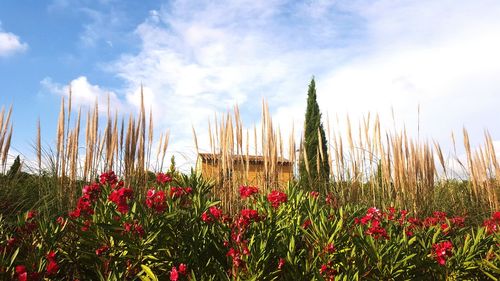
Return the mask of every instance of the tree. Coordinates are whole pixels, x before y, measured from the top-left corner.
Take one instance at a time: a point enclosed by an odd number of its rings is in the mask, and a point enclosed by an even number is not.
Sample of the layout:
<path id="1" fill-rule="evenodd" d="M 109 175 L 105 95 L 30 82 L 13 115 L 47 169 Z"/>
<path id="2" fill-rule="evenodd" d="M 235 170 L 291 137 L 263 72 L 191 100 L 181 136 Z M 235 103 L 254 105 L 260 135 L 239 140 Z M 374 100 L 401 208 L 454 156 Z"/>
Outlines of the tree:
<path id="1" fill-rule="evenodd" d="M 15 177 L 19 173 L 21 169 L 21 165 L 20 156 L 17 156 L 14 161 L 9 170 L 7 173 L 7 175 L 11 178 Z"/>
<path id="2" fill-rule="evenodd" d="M 304 127 L 304 138 L 302 142 L 301 148 L 299 170 L 302 186 L 306 185 L 311 188 L 324 187 L 328 184 L 329 178 L 329 161 L 326 137 L 323 126 L 321 122 L 321 113 L 316 98 L 315 81 L 313 77 L 309 85 Z"/>

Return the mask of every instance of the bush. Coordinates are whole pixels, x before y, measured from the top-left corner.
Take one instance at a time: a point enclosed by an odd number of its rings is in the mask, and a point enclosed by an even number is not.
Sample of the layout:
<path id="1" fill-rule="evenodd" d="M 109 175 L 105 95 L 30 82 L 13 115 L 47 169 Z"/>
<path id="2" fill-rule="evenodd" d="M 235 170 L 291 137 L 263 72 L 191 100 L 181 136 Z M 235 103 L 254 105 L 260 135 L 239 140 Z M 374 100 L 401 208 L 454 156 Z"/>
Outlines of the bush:
<path id="1" fill-rule="evenodd" d="M 353 205 L 337 207 L 335 198 L 315 191 L 307 192 L 293 185 L 284 190 L 263 194 L 255 187 L 239 187 L 244 208 L 236 214 L 226 214 L 219 202 L 211 196 L 211 183 L 193 174 L 157 175 L 156 181 L 149 184 L 145 194 L 136 191 L 144 189 L 128 187 L 112 172 L 101 174 L 99 181 L 85 186 L 75 207 L 65 216 L 47 219 L 33 211 L 25 213 L 14 223 L 7 222 L 0 217 L 0 278 L 7 280 L 75 279 L 84 280 L 369 280 L 460 279 L 474 280 L 495 279 L 500 273 L 500 212 L 495 213 L 481 226 L 467 226 L 467 218 L 439 212 L 424 218 L 416 218 L 406 211 L 390 207 L 384 210 Z"/>

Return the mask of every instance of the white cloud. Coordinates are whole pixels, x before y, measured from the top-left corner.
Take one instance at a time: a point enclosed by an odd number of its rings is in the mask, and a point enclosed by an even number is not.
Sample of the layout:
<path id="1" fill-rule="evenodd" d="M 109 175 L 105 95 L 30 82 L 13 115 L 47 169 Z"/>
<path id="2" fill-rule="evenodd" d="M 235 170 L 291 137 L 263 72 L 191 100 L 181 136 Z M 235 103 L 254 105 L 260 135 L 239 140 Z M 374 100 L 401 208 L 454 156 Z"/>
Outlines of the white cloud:
<path id="1" fill-rule="evenodd" d="M 101 88 L 100 86 L 91 84 L 85 76 L 81 76 L 69 82 L 69 85 L 63 85 L 53 82 L 51 78 L 47 77 L 40 82 L 42 86 L 48 91 L 53 94 L 65 97 L 66 101 L 69 99 L 70 86 L 71 87 L 72 97 L 72 104 L 74 108 L 93 108 L 96 102 L 97 101 L 100 106 L 98 111 L 107 112 L 108 98 L 109 97 L 110 106 L 112 113 L 116 110 L 122 113 L 126 112 L 128 108 L 119 98 L 114 92 Z"/>
<path id="2" fill-rule="evenodd" d="M 174 145 L 180 150 L 192 147 L 191 123 L 200 131 L 206 131 L 207 119 L 215 112 L 225 111 L 238 102 L 244 120 L 249 127 L 259 120 L 261 98 L 266 98 L 277 122 L 285 132 L 289 130 L 293 119 L 297 132 L 302 126 L 308 84 L 312 74 L 316 76 L 319 103 L 324 115 L 328 112 L 330 116 L 350 114 L 356 117 L 368 112 L 378 112 L 387 125 L 392 126 L 391 107 L 395 111 L 398 124 L 406 123 L 409 130 L 414 133 L 417 126 L 417 105 L 421 105 L 420 127 L 425 137 L 432 137 L 448 145 L 451 130 L 459 130 L 464 124 L 468 127 L 473 141 L 480 138 L 483 127 L 489 127 L 494 138 L 500 138 L 495 105 L 500 104 L 500 85 L 496 82 L 500 72 L 500 42 L 497 32 L 500 28 L 500 2 L 491 0 L 477 1 L 327 1 L 298 3 L 291 1 L 250 1 L 243 0 L 197 3 L 186 1 L 174 1 L 160 10 L 150 12 L 150 16 L 134 31 L 141 41 L 140 52 L 133 54 L 126 54 L 108 66 L 109 71 L 115 73 L 125 81 L 126 104 L 137 105 L 140 82 L 146 86 L 147 108 L 151 107 L 156 114 L 157 126 L 171 128 Z M 199 138 L 200 146 L 209 141 Z"/>
<path id="3" fill-rule="evenodd" d="M 21 42 L 20 37 L 12 33 L 3 31 L 1 27 L 1 22 L 0 24 L 0 57 L 6 57 L 14 54 L 20 52 L 26 51 L 28 48 L 28 44 L 23 42 Z"/>

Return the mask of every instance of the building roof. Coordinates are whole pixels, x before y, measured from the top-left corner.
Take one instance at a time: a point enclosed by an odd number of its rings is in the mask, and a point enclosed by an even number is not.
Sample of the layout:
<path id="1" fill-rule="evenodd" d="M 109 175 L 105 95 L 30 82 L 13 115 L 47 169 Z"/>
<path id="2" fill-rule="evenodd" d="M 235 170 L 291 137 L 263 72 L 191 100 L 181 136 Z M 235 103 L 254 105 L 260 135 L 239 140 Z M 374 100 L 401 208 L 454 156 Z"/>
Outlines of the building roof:
<path id="1" fill-rule="evenodd" d="M 199 153 L 197 158 L 201 158 L 202 162 L 217 162 L 221 158 L 221 154 L 203 153 Z M 264 157 L 259 155 L 248 155 L 248 160 L 250 163 L 254 163 L 256 164 L 260 163 L 264 163 Z M 277 164 L 279 165 L 286 166 L 293 165 L 293 164 L 290 160 L 283 158 L 278 158 Z M 247 158 L 247 155 L 233 155 L 233 158 L 235 162 L 245 162 Z"/>

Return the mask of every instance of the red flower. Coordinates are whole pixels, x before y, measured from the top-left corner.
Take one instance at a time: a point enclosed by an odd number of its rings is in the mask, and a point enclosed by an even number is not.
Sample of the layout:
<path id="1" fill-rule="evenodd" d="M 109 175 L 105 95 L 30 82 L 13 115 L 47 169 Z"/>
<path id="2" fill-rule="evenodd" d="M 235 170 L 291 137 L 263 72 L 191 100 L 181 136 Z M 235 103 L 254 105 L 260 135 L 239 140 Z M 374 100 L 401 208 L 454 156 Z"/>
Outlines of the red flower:
<path id="1" fill-rule="evenodd" d="M 452 255 L 451 251 L 453 247 L 452 243 L 449 241 L 445 241 L 443 242 L 434 244 L 433 246 L 434 254 L 436 261 L 441 265 L 445 265 L 446 261 L 446 259 Z"/>
<path id="2" fill-rule="evenodd" d="M 283 203 L 287 202 L 287 196 L 285 193 L 277 191 L 272 191 L 267 197 L 268 202 L 270 202 L 274 208 L 278 208 L 279 207 L 281 203 Z"/>
<path id="3" fill-rule="evenodd" d="M 74 219 L 79 218 L 81 214 L 81 210 L 77 208 L 78 209 L 76 209 L 73 211 L 69 213 L 69 216 Z"/>
<path id="4" fill-rule="evenodd" d="M 17 273 L 18 279 L 20 281 L 25 281 L 27 280 L 27 276 L 26 267 L 23 265 L 19 265 L 15 267 L 16 275 Z"/>
<path id="5" fill-rule="evenodd" d="M 158 183 L 163 185 L 164 184 L 168 182 L 171 182 L 172 180 L 172 178 L 168 175 L 160 172 L 159 174 L 158 172 L 156 179 Z"/>
<path id="6" fill-rule="evenodd" d="M 317 191 L 311 191 L 309 194 L 312 198 L 316 198 L 315 199 L 319 197 L 319 192 Z"/>
<path id="7" fill-rule="evenodd" d="M 382 227 L 380 225 L 380 221 L 376 220 L 374 220 L 371 222 L 371 226 L 365 233 L 372 236 L 376 239 L 383 238 L 388 239 L 388 236 L 386 230 Z"/>
<path id="8" fill-rule="evenodd" d="M 101 193 L 101 187 L 98 183 L 94 183 L 90 185 L 85 185 L 82 189 L 82 194 L 84 195 L 88 195 L 90 201 L 94 202 L 97 200 Z"/>
<path id="9" fill-rule="evenodd" d="M 77 206 L 75 210 L 69 213 L 69 216 L 74 219 L 75 219 L 83 215 L 84 216 L 91 216 L 94 212 L 92 205 L 92 199 L 91 194 L 84 194 L 83 196 L 78 199 Z"/>
<path id="10" fill-rule="evenodd" d="M 170 192 L 170 197 L 173 198 L 179 198 L 187 194 L 191 194 L 192 192 L 192 188 L 190 187 L 171 187 Z"/>
<path id="11" fill-rule="evenodd" d="M 56 255 L 54 251 L 50 251 L 47 255 L 46 258 L 49 260 L 55 260 L 55 257 Z"/>
<path id="12" fill-rule="evenodd" d="M 103 185 L 107 183 L 108 184 L 111 186 L 114 186 L 118 181 L 117 177 L 114 172 L 115 171 L 107 171 L 109 172 L 102 173 L 100 176 L 100 183 Z"/>
<path id="13" fill-rule="evenodd" d="M 302 228 L 307 229 L 308 229 L 311 224 L 312 223 L 310 219 L 306 219 L 302 225 Z"/>
<path id="14" fill-rule="evenodd" d="M 239 192 L 242 199 L 244 199 L 253 195 L 254 194 L 258 193 L 258 189 L 257 187 L 249 186 L 240 186 L 239 188 Z"/>
<path id="15" fill-rule="evenodd" d="M 440 226 L 442 231 L 445 233 L 449 231 L 449 225 L 445 223 L 442 223 L 444 224 L 440 224 L 442 225 Z"/>
<path id="16" fill-rule="evenodd" d="M 335 252 L 336 250 L 335 245 L 334 247 L 333 243 L 329 243 L 325 248 L 325 252 L 330 253 L 330 254 Z"/>
<path id="17" fill-rule="evenodd" d="M 202 215 L 202 221 L 209 223 L 213 222 L 213 218 L 216 218 L 214 219 L 219 220 L 222 216 L 222 210 L 219 208 L 215 206 L 211 206 L 208 211 L 205 211 Z"/>
<path id="18" fill-rule="evenodd" d="M 496 211 L 498 212 L 493 213 L 492 218 L 494 220 L 498 223 L 500 223 L 500 211 Z"/>
<path id="19" fill-rule="evenodd" d="M 376 207 L 372 207 L 368 209 L 366 215 L 360 219 L 355 219 L 356 224 L 357 223 L 361 223 L 362 225 L 366 225 L 368 222 L 381 219 L 382 215 L 382 214 L 379 209 L 375 208 Z"/>
<path id="20" fill-rule="evenodd" d="M 82 227 L 81 226 L 81 230 L 85 232 L 86 231 L 88 231 L 90 227 L 92 222 L 89 220 L 85 220 Z"/>
<path id="21" fill-rule="evenodd" d="M 27 214 L 27 218 L 25 219 L 29 220 L 34 219 L 32 218 L 36 217 L 37 213 L 35 210 L 30 210 Z"/>
<path id="22" fill-rule="evenodd" d="M 241 258 L 240 252 L 239 251 L 234 249 L 235 248 L 230 248 L 230 249 L 226 255 L 232 258 L 233 267 L 237 268 L 244 267 L 245 267 L 245 263 Z"/>
<path id="23" fill-rule="evenodd" d="M 109 247 L 106 245 L 101 246 L 100 248 L 96 249 L 95 253 L 96 253 L 97 256 L 101 256 L 101 255 L 109 250 Z"/>
<path id="24" fill-rule="evenodd" d="M 454 225 L 458 227 L 464 227 L 465 225 L 465 217 L 464 217 L 456 216 L 458 217 L 454 217 L 450 219 L 450 222 Z"/>
<path id="25" fill-rule="evenodd" d="M 259 219 L 258 211 L 251 209 L 244 209 L 242 210 L 241 211 L 241 217 L 242 217 L 247 220 L 252 221 L 250 220 L 258 221 Z"/>
<path id="26" fill-rule="evenodd" d="M 284 265 L 285 265 L 286 261 L 284 258 L 280 258 L 278 262 L 278 270 L 281 270 Z"/>
<path id="27" fill-rule="evenodd" d="M 179 272 L 184 275 L 188 274 L 187 273 L 187 266 L 185 264 L 181 263 L 180 265 L 179 263 Z"/>
<path id="28" fill-rule="evenodd" d="M 173 281 L 177 281 L 179 277 L 178 271 L 177 271 L 176 267 L 172 267 L 172 270 L 170 272 L 170 280 Z"/>
<path id="29" fill-rule="evenodd" d="M 338 272 L 331 266 L 333 266 L 331 261 L 326 264 L 322 264 L 319 271 L 320 273 L 326 280 L 331 281 L 335 280 L 335 276 Z"/>
<path id="30" fill-rule="evenodd" d="M 145 232 L 142 226 L 136 221 L 135 221 L 132 223 L 134 224 L 125 222 L 123 225 L 123 229 L 122 234 L 127 233 L 131 233 L 141 238 L 144 236 Z"/>
<path id="31" fill-rule="evenodd" d="M 59 267 L 56 260 L 56 256 L 55 252 L 51 251 L 47 254 L 47 256 L 46 257 L 48 261 L 48 264 L 46 268 L 46 274 L 50 276 L 50 275 L 54 275 L 58 272 L 59 268 Z"/>
<path id="32" fill-rule="evenodd" d="M 47 275 L 54 275 L 59 271 L 59 267 L 57 263 L 57 262 L 51 260 L 48 264 L 46 270 Z"/>
<path id="33" fill-rule="evenodd" d="M 163 191 L 157 191 L 153 189 L 149 189 L 147 193 L 146 200 L 146 204 L 150 209 L 154 209 L 157 213 L 161 213 L 165 211 L 166 207 L 167 207 L 166 202 L 165 192 Z"/>
<path id="34" fill-rule="evenodd" d="M 64 226 L 65 222 L 65 219 L 61 216 L 59 216 L 56 220 L 56 221 L 60 226 Z"/>
<path id="35" fill-rule="evenodd" d="M 133 194 L 133 190 L 129 188 L 119 188 L 121 189 L 116 189 L 111 192 L 108 197 L 109 200 L 117 205 L 118 208 L 117 208 L 120 213 L 125 214 L 128 212 L 129 208 L 127 200 L 132 198 Z"/>
<path id="36" fill-rule="evenodd" d="M 204 212 L 203 214 L 202 212 L 201 218 L 203 222 L 207 223 L 211 223 L 213 221 L 210 215 L 206 212 Z"/>

